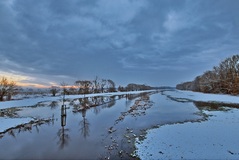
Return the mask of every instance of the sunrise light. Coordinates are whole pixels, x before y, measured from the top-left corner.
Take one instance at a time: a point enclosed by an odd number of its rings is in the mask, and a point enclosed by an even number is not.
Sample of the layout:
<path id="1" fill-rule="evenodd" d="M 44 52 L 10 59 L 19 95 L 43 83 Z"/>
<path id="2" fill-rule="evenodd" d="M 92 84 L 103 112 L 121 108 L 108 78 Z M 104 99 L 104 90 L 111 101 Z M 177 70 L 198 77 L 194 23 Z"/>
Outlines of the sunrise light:
<path id="1" fill-rule="evenodd" d="M 58 85 L 54 82 L 49 82 L 49 85 L 47 85 L 41 84 L 36 82 L 36 78 L 28 76 L 22 75 L 18 73 L 11 73 L 0 71 L 0 77 L 5 77 L 11 81 L 17 82 L 16 83 L 17 85 L 21 87 L 25 87 L 42 88 L 50 88 L 48 87 L 55 85 L 53 86 L 57 86 Z"/>

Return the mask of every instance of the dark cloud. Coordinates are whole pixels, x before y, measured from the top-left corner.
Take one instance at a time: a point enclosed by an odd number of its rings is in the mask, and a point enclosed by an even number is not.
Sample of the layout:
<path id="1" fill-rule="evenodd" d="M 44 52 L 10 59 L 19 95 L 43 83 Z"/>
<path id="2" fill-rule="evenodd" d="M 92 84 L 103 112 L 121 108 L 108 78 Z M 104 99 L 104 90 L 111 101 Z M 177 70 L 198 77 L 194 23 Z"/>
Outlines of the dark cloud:
<path id="1" fill-rule="evenodd" d="M 113 79 L 118 84 L 126 84 L 131 82 L 146 83 L 150 85 L 174 85 L 181 82 L 193 79 L 196 75 L 200 74 L 216 65 L 222 60 L 227 57 L 238 53 L 239 36 L 238 1 L 232 0 L 200 0 L 196 2 L 185 0 L 180 1 L 170 0 L 121 0 L 117 1 L 107 0 L 70 0 L 66 1 L 60 0 L 43 0 L 39 1 L 25 0 L 0 1 L 0 63 L 1 71 L 10 72 L 21 75 L 35 77 L 29 80 L 45 84 L 49 83 L 46 81 L 59 83 L 63 81 L 68 81 L 72 82 L 78 79 L 91 79 L 97 75 L 101 77 Z"/>

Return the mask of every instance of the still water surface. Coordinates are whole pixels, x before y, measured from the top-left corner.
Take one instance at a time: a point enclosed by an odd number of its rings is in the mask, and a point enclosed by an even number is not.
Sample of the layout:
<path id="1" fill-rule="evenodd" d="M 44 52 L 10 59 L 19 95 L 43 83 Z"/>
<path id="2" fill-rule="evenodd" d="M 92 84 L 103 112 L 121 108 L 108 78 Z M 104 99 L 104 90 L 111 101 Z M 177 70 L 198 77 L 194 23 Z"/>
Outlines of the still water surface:
<path id="1" fill-rule="evenodd" d="M 65 110 L 62 110 L 63 101 L 43 102 L 33 106 L 20 107 L 16 114 L 21 117 L 32 117 L 40 119 L 45 118 L 51 119 L 50 121 L 37 123 L 20 128 L 13 129 L 4 134 L 0 140 L 0 158 L 3 159 L 103 159 L 107 158 L 118 159 L 122 158 L 127 159 L 132 158 L 134 149 L 134 138 L 143 136 L 145 130 L 158 125 L 173 123 L 179 123 L 187 121 L 195 121 L 203 118 L 198 108 L 191 102 L 179 102 L 171 100 L 160 92 L 149 92 L 149 93 L 108 97 L 97 97 L 76 99 L 72 100 L 68 99 L 64 102 Z"/>

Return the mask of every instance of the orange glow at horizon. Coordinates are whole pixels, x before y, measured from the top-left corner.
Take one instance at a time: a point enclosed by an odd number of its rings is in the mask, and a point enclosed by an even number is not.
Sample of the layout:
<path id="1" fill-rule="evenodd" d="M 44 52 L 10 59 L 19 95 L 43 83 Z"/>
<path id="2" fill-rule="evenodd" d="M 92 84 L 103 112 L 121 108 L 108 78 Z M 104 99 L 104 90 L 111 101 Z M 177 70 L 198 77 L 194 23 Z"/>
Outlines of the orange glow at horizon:
<path id="1" fill-rule="evenodd" d="M 20 82 L 16 82 L 17 85 L 21 87 L 28 87 L 41 88 L 49 88 L 52 86 L 45 85 L 34 83 L 28 83 Z"/>
<path id="2" fill-rule="evenodd" d="M 60 86 L 58 85 L 57 84 L 53 82 L 49 82 L 49 85 L 45 85 L 35 82 L 34 83 L 35 79 L 35 78 L 27 76 L 20 75 L 18 74 L 14 74 L 0 71 L 0 78 L 4 77 L 11 81 L 17 82 L 16 83 L 16 85 L 22 87 L 26 87 L 43 88 L 50 88 L 52 86 Z M 23 82 L 25 81 L 33 81 L 31 82 Z"/>
<path id="3" fill-rule="evenodd" d="M 30 87 L 46 89 L 47 88 L 51 88 L 53 86 L 61 88 L 63 88 L 63 87 L 60 83 L 59 84 L 55 82 L 51 81 L 49 81 L 46 79 L 39 79 L 35 77 L 28 76 L 17 73 L 11 73 L 0 71 L 0 78 L 4 77 L 8 79 L 9 81 L 13 81 L 17 83 L 15 84 L 20 87 L 27 87 L 32 88 Z M 66 84 L 64 87 L 66 88 L 77 88 L 77 86 Z"/>

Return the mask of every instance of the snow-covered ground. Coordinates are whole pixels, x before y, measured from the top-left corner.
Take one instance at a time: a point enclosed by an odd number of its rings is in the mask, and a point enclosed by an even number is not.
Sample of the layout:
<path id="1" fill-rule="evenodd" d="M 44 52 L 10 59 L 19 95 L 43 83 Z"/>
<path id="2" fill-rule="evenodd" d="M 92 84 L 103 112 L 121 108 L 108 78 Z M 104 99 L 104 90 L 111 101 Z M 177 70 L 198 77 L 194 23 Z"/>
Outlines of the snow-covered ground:
<path id="1" fill-rule="evenodd" d="M 175 124 L 160 126 L 159 128 L 153 129 L 147 131 L 146 139 L 140 142 L 137 138 L 135 144 L 137 149 L 136 154 L 142 159 L 239 159 L 239 138 L 238 134 L 239 128 L 239 109 L 231 109 L 228 111 L 202 111 L 208 115 L 211 115 L 207 121 L 197 122 L 189 122 L 182 124 Z M 186 91 L 167 91 L 163 93 L 174 98 L 180 98 L 193 100 L 207 102 L 239 103 L 239 97 L 235 96 L 223 95 L 206 94 L 194 92 Z"/>
<path id="2" fill-rule="evenodd" d="M 141 142 L 137 139 L 136 146 L 137 150 L 136 152 L 138 156 L 142 159 L 239 159 L 239 138 L 238 134 L 239 128 L 239 109 L 232 109 L 227 113 L 219 111 L 214 111 L 206 114 L 212 115 L 208 121 L 199 122 L 193 123 L 189 123 L 168 125 L 162 126 L 156 129 L 149 130 L 147 133 L 146 139 Z"/>
<path id="3" fill-rule="evenodd" d="M 232 103 L 239 104 L 239 96 L 235 96 L 219 94 L 210 94 L 197 92 L 187 91 L 176 90 L 174 91 L 164 91 L 164 94 L 174 98 L 186 99 L 194 101 L 209 102 L 217 102 L 228 103 Z"/>

